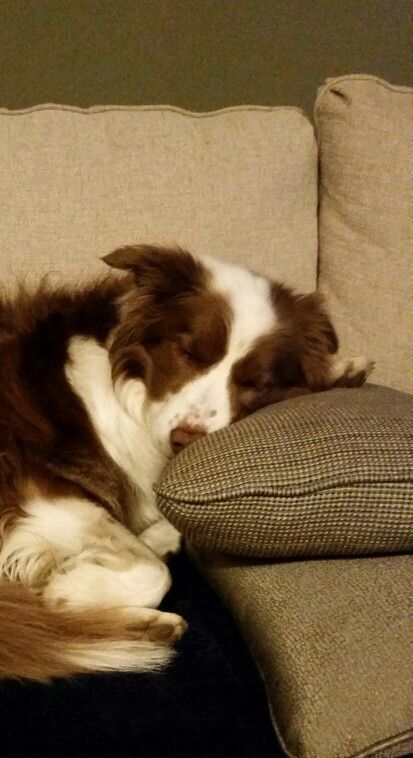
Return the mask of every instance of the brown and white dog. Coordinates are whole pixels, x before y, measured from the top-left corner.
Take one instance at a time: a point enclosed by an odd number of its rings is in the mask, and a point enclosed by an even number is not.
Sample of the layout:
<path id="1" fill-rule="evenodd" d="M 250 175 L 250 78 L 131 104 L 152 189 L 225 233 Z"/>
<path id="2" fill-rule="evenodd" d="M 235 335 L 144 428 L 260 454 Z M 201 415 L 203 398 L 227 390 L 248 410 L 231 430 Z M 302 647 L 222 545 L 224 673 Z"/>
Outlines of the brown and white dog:
<path id="1" fill-rule="evenodd" d="M 152 487 L 167 459 L 198 437 L 221 428 L 263 406 L 297 394 L 363 383 L 372 365 L 363 358 L 342 364 L 334 357 L 338 346 L 336 335 L 318 294 L 295 295 L 288 289 L 237 266 L 207 258 L 196 259 L 186 251 L 147 246 L 121 248 L 103 258 L 110 266 L 127 271 L 127 276 L 107 278 L 76 291 L 39 289 L 34 295 L 23 291 L 13 299 L 0 301 L 0 676 L 41 680 L 87 671 L 155 669 L 169 661 L 173 645 L 186 628 L 182 617 L 156 610 L 171 584 L 166 557 L 179 549 L 180 535 L 157 511 Z"/>

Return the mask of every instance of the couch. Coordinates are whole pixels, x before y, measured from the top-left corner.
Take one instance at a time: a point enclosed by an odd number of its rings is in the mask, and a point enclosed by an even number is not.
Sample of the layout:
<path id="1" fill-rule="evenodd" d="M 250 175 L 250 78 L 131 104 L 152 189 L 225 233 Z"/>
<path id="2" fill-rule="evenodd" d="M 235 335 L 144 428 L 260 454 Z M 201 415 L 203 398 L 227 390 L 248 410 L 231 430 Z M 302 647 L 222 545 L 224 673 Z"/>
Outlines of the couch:
<path id="1" fill-rule="evenodd" d="M 122 243 L 141 241 L 173 243 L 242 263 L 304 291 L 319 289 L 325 293 L 345 353 L 369 355 L 376 360 L 375 383 L 408 392 L 413 390 L 411 363 L 411 223 L 408 198 L 411 193 L 411 159 L 408 149 L 408 132 L 413 120 L 413 91 L 363 74 L 328 80 L 318 93 L 314 113 L 315 127 L 297 108 L 240 106 L 209 113 L 191 113 L 170 106 L 73 108 L 48 104 L 20 111 L 0 110 L 0 145 L 1 286 L 12 290 L 20 277 L 31 283 L 47 273 L 53 281 L 74 281 L 103 273 L 99 257 Z M 47 687 L 9 682 L 0 687 L 0 700 L 5 728 L 5 755 L 42 755 L 185 756 L 265 758 L 284 754 L 298 758 L 345 758 L 410 755 L 413 750 L 412 670 L 407 653 L 411 633 L 407 621 L 412 572 L 411 556 L 398 554 L 263 561 L 195 551 L 173 561 L 174 586 L 163 605 L 186 615 L 191 628 L 180 644 L 177 662 L 163 675 L 83 677 Z"/>

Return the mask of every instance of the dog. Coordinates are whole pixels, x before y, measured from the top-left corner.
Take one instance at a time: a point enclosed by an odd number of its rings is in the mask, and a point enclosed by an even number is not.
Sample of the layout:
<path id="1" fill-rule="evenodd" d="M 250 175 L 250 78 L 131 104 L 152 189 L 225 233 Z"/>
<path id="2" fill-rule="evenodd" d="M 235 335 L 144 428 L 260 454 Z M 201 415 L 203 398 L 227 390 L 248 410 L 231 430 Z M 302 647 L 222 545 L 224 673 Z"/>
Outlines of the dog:
<path id="1" fill-rule="evenodd" d="M 122 270 L 78 289 L 51 289 L 44 283 L 33 294 L 22 288 L 15 297 L 0 299 L 0 676 L 43 681 L 84 672 L 159 669 L 173 657 L 173 645 L 187 628 L 180 616 L 156 610 L 171 584 L 166 558 L 180 549 L 180 534 L 157 510 L 152 487 L 169 458 L 205 434 L 215 431 L 267 405 L 297 395 L 342 386 L 360 386 L 373 366 L 364 358 L 346 362 L 337 360 L 338 340 L 320 294 L 294 294 L 290 289 L 243 268 L 207 257 L 199 258 L 182 249 L 140 245 L 119 248 L 102 259 L 111 267 Z"/>

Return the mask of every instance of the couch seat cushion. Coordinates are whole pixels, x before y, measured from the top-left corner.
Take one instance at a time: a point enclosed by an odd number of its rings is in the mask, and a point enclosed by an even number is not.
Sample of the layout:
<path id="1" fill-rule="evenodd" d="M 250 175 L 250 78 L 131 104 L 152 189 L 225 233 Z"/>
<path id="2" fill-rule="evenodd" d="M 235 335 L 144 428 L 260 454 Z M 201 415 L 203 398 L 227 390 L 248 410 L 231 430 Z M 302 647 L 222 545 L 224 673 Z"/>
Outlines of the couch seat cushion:
<path id="1" fill-rule="evenodd" d="M 265 679 L 275 727 L 290 758 L 365 758 L 371 756 L 411 755 L 413 748 L 412 718 L 413 664 L 411 653 L 412 593 L 413 559 L 409 556 L 304 561 L 266 564 L 232 558 L 198 555 L 197 559 L 205 575 L 227 604 L 241 628 Z"/>

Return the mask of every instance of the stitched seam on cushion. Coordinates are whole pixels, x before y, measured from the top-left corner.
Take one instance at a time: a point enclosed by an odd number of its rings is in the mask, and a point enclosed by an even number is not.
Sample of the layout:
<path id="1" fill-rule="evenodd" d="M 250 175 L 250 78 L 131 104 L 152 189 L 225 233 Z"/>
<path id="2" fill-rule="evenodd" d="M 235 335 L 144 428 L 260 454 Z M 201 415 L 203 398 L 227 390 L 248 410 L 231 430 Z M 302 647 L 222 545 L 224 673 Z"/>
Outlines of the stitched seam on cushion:
<path id="1" fill-rule="evenodd" d="M 408 94 L 413 95 L 413 88 L 401 85 L 393 85 L 385 80 L 372 75 L 362 74 L 354 74 L 352 75 L 345 75 L 329 80 L 323 85 L 321 87 L 316 97 L 313 110 L 314 118 L 317 118 L 318 114 L 318 108 L 320 99 L 324 96 L 324 94 L 338 83 L 348 81 L 371 81 L 376 83 L 380 86 L 390 91 L 402 94 Z"/>
<path id="2" fill-rule="evenodd" d="M 263 682 L 267 697 L 267 701 L 270 718 L 273 728 L 283 750 L 288 758 L 299 758 L 298 755 L 289 751 L 286 746 L 286 742 L 283 736 L 280 728 L 277 723 L 275 711 L 273 707 L 269 693 L 269 689 L 267 685 L 267 681 L 257 657 L 252 652 L 249 643 L 240 626 L 238 626 L 241 632 L 253 658 Z M 237 623 L 234 616 L 233 615 L 234 622 Z"/>
<path id="3" fill-rule="evenodd" d="M 391 550 L 395 550 L 408 551 L 413 545 L 413 540 L 410 528 L 410 520 L 399 518 L 398 523 L 387 528 L 388 532 L 386 538 L 387 542 L 383 543 L 382 529 L 386 528 L 387 522 L 377 521 L 371 513 L 361 521 L 347 519 L 345 515 L 329 513 L 325 531 L 321 534 L 319 521 L 315 533 L 310 532 L 311 525 L 320 515 L 316 508 L 306 513 L 299 513 L 296 518 L 280 517 L 271 518 L 267 508 L 260 513 L 253 524 L 252 519 L 248 520 L 248 513 L 241 512 L 239 521 L 235 520 L 238 514 L 231 509 L 228 514 L 220 508 L 220 522 L 211 521 L 211 511 L 196 513 L 183 507 L 163 507 L 164 503 L 161 500 L 159 504 L 162 514 L 171 514 L 175 524 L 178 522 L 188 530 L 193 530 L 194 537 L 199 537 L 202 533 L 204 537 L 215 535 L 215 543 L 223 544 L 243 541 L 242 550 L 247 549 L 255 553 L 258 545 L 271 549 L 275 538 L 277 551 L 287 532 L 296 534 L 300 530 L 297 540 L 297 549 L 301 550 L 304 545 L 312 545 L 311 550 L 317 545 L 325 552 L 332 540 L 337 537 L 341 540 L 347 535 L 351 535 L 364 543 L 365 539 L 374 540 L 374 546 L 383 546 L 383 555 L 387 554 L 390 540 L 392 545 Z M 346 553 L 354 551 L 350 542 L 346 547 Z M 288 554 L 297 554 L 296 550 L 291 551 L 288 545 Z M 225 534 L 221 533 L 220 526 L 225 527 Z M 273 536 L 273 529 L 277 530 L 277 537 Z M 281 543 L 278 538 L 281 531 Z M 267 552 L 260 557 L 271 554 Z"/>
<path id="4" fill-rule="evenodd" d="M 392 737 L 388 738 L 376 743 L 360 752 L 347 756 L 347 758 L 368 758 L 368 756 L 373 756 L 381 750 L 403 744 L 405 742 L 407 742 L 413 738 L 413 730 L 406 730 Z"/>
<path id="5" fill-rule="evenodd" d="M 231 106 L 206 112 L 193 111 L 176 106 L 168 105 L 142 105 L 136 106 L 118 105 L 96 106 L 85 108 L 61 104 L 50 103 L 46 103 L 22 109 L 18 109 L 14 110 L 5 108 L 0 108 L 0 115 L 12 116 L 23 115 L 44 111 L 57 111 L 77 113 L 83 115 L 96 114 L 110 112 L 169 112 L 185 116 L 196 118 L 205 118 L 217 116 L 227 113 L 247 112 L 270 113 L 282 111 L 293 112 L 298 112 L 311 127 L 311 123 L 301 108 L 293 106 L 259 106 L 247 105 Z"/>
<path id="6" fill-rule="evenodd" d="M 329 485 L 324 487 L 303 488 L 288 492 L 275 488 L 271 490 L 267 489 L 234 490 L 231 492 L 222 496 L 218 499 L 211 494 L 199 496 L 195 494 L 189 498 L 188 496 L 183 497 L 166 491 L 161 487 L 155 485 L 154 490 L 157 495 L 164 500 L 168 500 L 177 504 L 181 503 L 187 507 L 193 503 L 209 503 L 213 498 L 214 504 L 220 505 L 226 503 L 234 498 L 272 497 L 282 498 L 287 500 L 308 495 L 327 493 L 341 488 L 343 490 L 362 485 L 366 488 L 373 485 L 394 484 L 412 484 L 411 478 L 387 479 L 381 477 L 378 479 L 356 479 Z"/>

